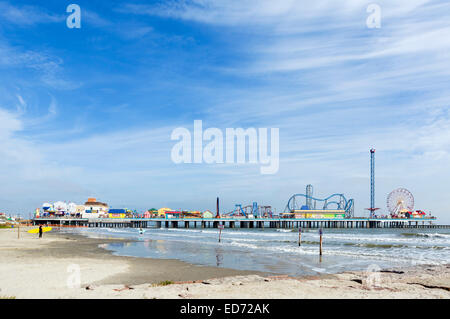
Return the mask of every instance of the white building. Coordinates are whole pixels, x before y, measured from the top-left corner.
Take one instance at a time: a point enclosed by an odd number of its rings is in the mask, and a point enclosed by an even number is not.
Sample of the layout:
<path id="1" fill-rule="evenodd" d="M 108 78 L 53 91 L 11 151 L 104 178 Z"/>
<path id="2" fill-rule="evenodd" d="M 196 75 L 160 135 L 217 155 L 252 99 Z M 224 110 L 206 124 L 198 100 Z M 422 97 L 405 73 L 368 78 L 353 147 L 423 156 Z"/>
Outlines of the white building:
<path id="1" fill-rule="evenodd" d="M 109 206 L 105 203 L 99 202 L 94 198 L 89 198 L 88 201 L 84 203 L 85 210 L 82 214 L 83 219 L 84 218 L 96 218 L 107 217 L 108 209 L 109 211 Z"/>

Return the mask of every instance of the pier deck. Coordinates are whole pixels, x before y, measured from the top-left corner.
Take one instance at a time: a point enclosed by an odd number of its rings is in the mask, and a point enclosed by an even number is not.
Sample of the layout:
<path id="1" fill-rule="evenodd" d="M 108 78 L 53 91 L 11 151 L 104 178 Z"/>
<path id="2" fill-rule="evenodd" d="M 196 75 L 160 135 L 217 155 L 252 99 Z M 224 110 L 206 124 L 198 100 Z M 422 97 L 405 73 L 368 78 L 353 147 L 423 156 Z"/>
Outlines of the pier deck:
<path id="1" fill-rule="evenodd" d="M 450 225 L 438 225 L 434 223 L 437 220 L 428 218 L 406 219 L 358 218 L 340 219 L 307 219 L 303 218 L 299 219 L 291 218 L 254 218 L 250 219 L 244 218 L 140 218 L 99 218 L 95 219 L 81 218 L 36 218 L 32 220 L 34 225 L 76 226 L 83 227 L 100 227 L 123 228 L 127 227 L 138 228 L 158 227 L 173 228 L 217 228 L 220 224 L 227 228 L 282 228 L 286 229 L 293 228 L 386 228 L 450 228 Z"/>

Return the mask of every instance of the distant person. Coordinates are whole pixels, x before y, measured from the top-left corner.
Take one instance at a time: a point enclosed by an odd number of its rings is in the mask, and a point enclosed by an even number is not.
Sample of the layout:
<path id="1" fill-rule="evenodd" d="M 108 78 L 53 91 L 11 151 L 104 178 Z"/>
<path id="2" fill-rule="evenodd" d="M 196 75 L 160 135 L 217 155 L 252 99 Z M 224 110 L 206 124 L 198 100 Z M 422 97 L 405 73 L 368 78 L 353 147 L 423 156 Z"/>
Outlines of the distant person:
<path id="1" fill-rule="evenodd" d="M 42 226 L 41 224 L 39 227 L 39 238 L 42 238 L 43 231 Z"/>

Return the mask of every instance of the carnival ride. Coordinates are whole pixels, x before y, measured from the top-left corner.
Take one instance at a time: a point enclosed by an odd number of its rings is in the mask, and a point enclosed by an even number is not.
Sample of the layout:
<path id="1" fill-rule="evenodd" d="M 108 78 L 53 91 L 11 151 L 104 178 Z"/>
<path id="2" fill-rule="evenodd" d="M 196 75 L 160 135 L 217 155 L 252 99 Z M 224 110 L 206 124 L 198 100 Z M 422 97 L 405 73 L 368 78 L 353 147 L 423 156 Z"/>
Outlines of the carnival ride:
<path id="1" fill-rule="evenodd" d="M 377 151 L 374 148 L 370 149 L 370 208 L 366 208 L 369 212 L 369 217 L 371 218 L 375 217 L 375 212 L 380 209 L 376 207 L 375 206 L 375 151 Z"/>
<path id="2" fill-rule="evenodd" d="M 343 216 L 346 218 L 351 218 L 354 214 L 354 199 L 349 199 L 347 200 L 344 194 L 333 194 L 323 199 L 319 198 L 313 197 L 313 186 L 309 184 L 306 187 L 306 194 L 293 194 L 290 198 L 282 215 L 304 215 L 300 217 L 329 217 L 334 214 L 337 218 Z M 313 215 L 315 216 L 308 216 Z"/>
<path id="3" fill-rule="evenodd" d="M 411 215 L 414 208 L 414 198 L 411 192 L 404 188 L 397 188 L 388 194 L 387 201 L 387 206 L 388 210 L 391 214 L 391 216 L 406 217 L 410 217 L 407 215 Z"/>
<path id="4" fill-rule="evenodd" d="M 234 210 L 230 212 L 220 215 L 223 217 L 247 218 L 273 218 L 274 214 L 271 206 L 266 206 L 258 205 L 257 202 L 253 202 L 253 204 L 251 205 L 242 206 L 242 204 L 236 204 Z"/>

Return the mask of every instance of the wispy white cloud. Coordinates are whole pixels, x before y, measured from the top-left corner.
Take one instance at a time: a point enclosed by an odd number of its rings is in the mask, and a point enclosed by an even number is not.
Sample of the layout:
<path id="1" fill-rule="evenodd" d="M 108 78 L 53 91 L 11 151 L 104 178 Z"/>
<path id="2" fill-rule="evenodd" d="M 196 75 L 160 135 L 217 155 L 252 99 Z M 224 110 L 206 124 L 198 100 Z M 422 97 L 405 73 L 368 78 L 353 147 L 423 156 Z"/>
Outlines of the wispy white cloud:
<path id="1" fill-rule="evenodd" d="M 306 3 L 293 0 L 274 1 L 266 0 L 244 0 L 240 1 L 212 0 L 176 0 L 160 2 L 155 5 L 148 5 L 128 3 L 120 8 L 121 12 L 145 15 L 150 15 L 194 21 L 208 24 L 234 26 L 269 25 L 277 27 L 283 27 L 283 34 L 288 30 L 282 26 L 300 26 L 319 19 L 325 18 L 329 24 L 333 24 L 338 18 L 354 16 L 361 13 L 361 19 L 366 15 L 367 1 L 363 0 L 355 0 L 340 2 L 329 0 L 320 0 Z M 386 16 L 390 17 L 404 15 L 421 6 L 430 2 L 430 0 L 394 1 L 381 0 L 376 2 L 384 9 Z M 362 19 L 363 25 L 366 19 Z"/>
<path id="2" fill-rule="evenodd" d="M 120 37 L 120 38 L 130 40 L 135 40 L 143 38 L 145 36 L 151 35 L 154 31 L 153 27 L 149 25 L 143 23 L 126 21 L 112 21 L 102 16 L 98 13 L 92 10 L 88 9 L 83 9 L 83 20 L 86 24 L 109 32 Z"/>
<path id="3" fill-rule="evenodd" d="M 0 108 L 0 120 L 2 124 L 0 127 L 0 139 L 5 139 L 10 137 L 13 133 L 22 129 L 22 125 L 21 121 L 17 118 L 17 116 L 12 113 Z"/>
<path id="4" fill-rule="evenodd" d="M 16 96 L 18 100 L 19 104 L 17 104 L 17 111 L 20 113 L 24 113 L 26 110 L 27 104 L 24 99 L 23 99 L 21 95 L 17 94 Z"/>
<path id="5" fill-rule="evenodd" d="M 61 14 L 56 14 L 48 12 L 39 6 L 33 6 L 29 5 L 17 6 L 11 4 L 5 1 L 0 1 L 0 21 L 6 22 L 9 24 L 13 24 L 19 26 L 29 26 L 38 24 L 43 23 L 52 23 L 61 22 L 65 20 L 65 16 Z"/>
<path id="6" fill-rule="evenodd" d="M 34 71 L 37 78 L 44 84 L 50 87 L 58 89 L 73 89 L 78 87 L 82 84 L 68 80 L 64 75 L 63 65 L 64 63 L 63 59 L 56 55 L 44 51 L 32 50 L 10 45 L 6 40 L 0 39 L 0 66 L 4 68 L 15 69 L 28 69 Z"/>

